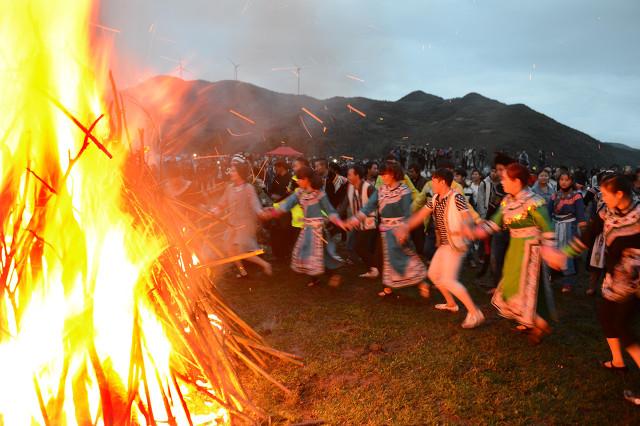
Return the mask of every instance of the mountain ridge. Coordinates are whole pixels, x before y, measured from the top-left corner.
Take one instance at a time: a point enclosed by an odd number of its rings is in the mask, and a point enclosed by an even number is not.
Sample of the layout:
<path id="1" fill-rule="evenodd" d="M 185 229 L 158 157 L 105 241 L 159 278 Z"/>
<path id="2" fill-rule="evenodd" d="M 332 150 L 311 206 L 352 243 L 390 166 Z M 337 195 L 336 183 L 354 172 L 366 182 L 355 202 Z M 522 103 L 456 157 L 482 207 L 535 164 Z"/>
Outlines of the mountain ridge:
<path id="1" fill-rule="evenodd" d="M 203 80 L 185 81 L 176 77 L 157 76 L 125 90 L 126 97 L 145 108 L 143 114 L 134 106 L 126 109 L 138 127 L 149 127 L 145 122 L 153 121 L 156 128 L 144 133 L 149 136 L 148 143 L 168 155 L 184 152 L 205 153 L 215 152 L 230 153 L 245 150 L 265 152 L 284 142 L 309 156 L 345 155 L 366 158 L 380 157 L 399 144 L 429 145 L 435 147 L 469 148 L 484 149 L 489 153 L 497 151 L 517 152 L 526 150 L 532 160 L 537 157 L 539 149 L 545 151 L 549 163 L 576 165 L 588 167 L 640 163 L 640 150 L 614 143 L 605 143 L 560 122 L 521 103 L 506 104 L 473 92 L 458 98 L 446 99 L 419 90 L 413 91 L 395 101 L 378 100 L 361 97 L 336 97 L 317 99 L 310 96 L 280 93 L 248 83 L 229 80 L 210 82 Z"/>

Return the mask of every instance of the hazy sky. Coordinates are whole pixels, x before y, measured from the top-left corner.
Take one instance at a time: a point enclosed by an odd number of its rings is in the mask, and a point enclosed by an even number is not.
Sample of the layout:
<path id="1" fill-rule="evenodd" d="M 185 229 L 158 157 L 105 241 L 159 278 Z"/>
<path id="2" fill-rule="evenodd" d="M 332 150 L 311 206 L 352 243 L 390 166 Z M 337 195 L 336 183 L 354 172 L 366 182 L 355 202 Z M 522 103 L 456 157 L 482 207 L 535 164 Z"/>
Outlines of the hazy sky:
<path id="1" fill-rule="evenodd" d="M 277 67 L 302 66 L 302 93 L 319 98 L 338 96 L 361 96 L 379 99 L 395 100 L 416 89 L 447 98 L 459 97 L 473 91 L 506 103 L 523 103 L 559 121 L 604 141 L 622 142 L 640 148 L 640 0 L 314 0 L 101 0 L 100 24 L 120 30 L 114 37 L 119 60 L 116 76 L 125 86 L 155 74 L 178 74 L 178 64 L 164 58 L 183 61 L 185 79 L 221 80 L 234 78 L 230 59 L 239 64 L 239 79 L 276 91 L 295 93 L 297 79 L 292 71 L 271 71 Z"/>

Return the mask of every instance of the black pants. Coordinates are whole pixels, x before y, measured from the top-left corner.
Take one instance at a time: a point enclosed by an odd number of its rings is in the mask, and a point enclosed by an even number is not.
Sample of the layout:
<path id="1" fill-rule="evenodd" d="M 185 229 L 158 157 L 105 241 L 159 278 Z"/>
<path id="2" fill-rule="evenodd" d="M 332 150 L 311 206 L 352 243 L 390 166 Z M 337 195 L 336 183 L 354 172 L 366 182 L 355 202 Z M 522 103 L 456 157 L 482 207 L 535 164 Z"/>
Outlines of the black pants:
<path id="1" fill-rule="evenodd" d="M 379 263 L 376 256 L 376 241 L 378 237 L 378 232 L 375 228 L 371 230 L 360 230 L 355 232 L 355 237 L 354 249 L 356 253 L 363 261 L 368 268 L 375 267 L 379 269 Z"/>
<path id="2" fill-rule="evenodd" d="M 497 287 L 502 277 L 503 267 L 507 249 L 509 245 L 510 237 L 509 231 L 501 231 L 492 235 L 490 245 L 491 243 L 490 265 L 494 287 Z"/>
<path id="3" fill-rule="evenodd" d="M 285 260 L 290 258 L 294 246 L 301 229 L 291 226 L 291 214 L 286 214 L 273 221 L 270 231 L 271 235 L 271 245 L 274 256 L 278 259 Z"/>
<path id="4" fill-rule="evenodd" d="M 424 227 L 420 225 L 419 227 L 411 231 L 411 238 L 414 244 L 417 253 L 421 255 L 424 254 L 425 236 L 426 238 Z"/>
<path id="5" fill-rule="evenodd" d="M 638 309 L 638 300 L 634 295 L 627 300 L 622 302 L 614 302 L 601 297 L 597 313 L 606 338 L 618 338 L 623 349 L 637 342 L 637 340 L 631 329 L 632 321 L 634 315 Z"/>

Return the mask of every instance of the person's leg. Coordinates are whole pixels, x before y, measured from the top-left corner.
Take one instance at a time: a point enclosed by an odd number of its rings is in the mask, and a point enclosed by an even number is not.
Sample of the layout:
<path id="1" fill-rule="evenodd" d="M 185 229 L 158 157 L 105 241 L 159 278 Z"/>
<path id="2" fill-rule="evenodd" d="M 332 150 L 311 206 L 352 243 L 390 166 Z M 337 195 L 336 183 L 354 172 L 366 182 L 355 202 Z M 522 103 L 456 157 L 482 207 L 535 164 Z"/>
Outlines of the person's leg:
<path id="1" fill-rule="evenodd" d="M 591 267 L 589 277 L 589 287 L 587 290 L 587 295 L 592 295 L 596 293 L 600 286 L 604 275 L 604 270 L 599 268 Z"/>
<path id="2" fill-rule="evenodd" d="M 618 313 L 619 311 L 618 320 L 616 323 L 619 330 L 620 342 L 621 346 L 627 351 L 639 368 L 640 366 L 640 345 L 633 331 L 632 327 L 634 316 L 637 311 L 639 302 L 634 295 L 627 300 L 619 304 Z"/>
<path id="3" fill-rule="evenodd" d="M 442 269 L 445 263 L 444 259 L 446 256 L 443 251 L 444 246 L 441 246 L 436 249 L 431 262 L 428 269 L 427 275 L 429 279 L 434 285 L 438 286 L 438 284 L 442 275 Z M 440 290 L 445 299 L 447 307 L 457 309 L 457 305 L 450 293 Z M 439 308 L 439 305 L 436 305 L 436 308 Z"/>
<path id="4" fill-rule="evenodd" d="M 361 258 L 367 267 L 368 271 L 365 275 L 366 278 L 376 278 L 379 274 L 379 265 L 375 256 L 378 234 L 377 230 L 365 230 L 356 232 L 356 237 L 355 250 L 360 258 Z"/>
<path id="5" fill-rule="evenodd" d="M 320 280 L 318 276 L 309 276 L 310 279 L 307 285 L 307 286 L 312 287 L 318 285 L 320 282 Z"/>
<path id="6" fill-rule="evenodd" d="M 266 275 L 271 276 L 272 274 L 272 268 L 271 264 L 265 261 L 265 260 L 258 256 L 251 256 L 253 257 L 246 258 L 246 260 L 255 264 L 256 264 L 261 267 Z"/>
<path id="7" fill-rule="evenodd" d="M 416 252 L 420 255 L 424 254 L 425 234 L 424 229 L 423 227 L 419 227 L 411 231 L 411 238 L 413 241 L 416 248 Z"/>
<path id="8" fill-rule="evenodd" d="M 427 261 L 432 261 L 435 254 L 436 247 L 435 240 L 435 233 L 432 231 L 425 235 L 423 254 Z"/>
<path id="9" fill-rule="evenodd" d="M 357 260 L 352 258 L 354 257 L 350 254 L 355 252 L 356 240 L 356 236 L 359 231 L 348 231 L 346 234 L 346 247 L 348 251 L 349 255 L 348 257 L 352 260 Z"/>
<path id="10" fill-rule="evenodd" d="M 241 261 L 235 261 L 234 264 L 238 272 L 237 272 L 236 276 L 237 278 L 241 278 L 247 276 L 247 272 L 243 265 Z"/>
<path id="11" fill-rule="evenodd" d="M 625 348 L 634 361 L 637 367 L 640 368 L 640 344 L 636 343 L 630 345 Z"/>
<path id="12" fill-rule="evenodd" d="M 437 288 L 442 292 L 449 305 L 451 299 L 455 305 L 455 302 L 451 296 L 452 295 L 462 302 L 470 314 L 477 314 L 478 309 L 467 290 L 458 280 L 458 275 L 464 254 L 447 245 L 438 249 L 443 253 L 442 259 L 441 273 L 439 277 L 439 282 L 435 283 Z"/>
<path id="13" fill-rule="evenodd" d="M 370 267 L 371 260 L 372 254 L 369 248 L 368 244 L 369 242 L 367 238 L 368 236 L 366 231 L 354 231 L 350 234 L 354 235 L 351 237 L 353 241 L 352 247 L 348 247 L 350 251 L 354 251 L 360 259 L 364 262 L 367 267 Z"/>
<path id="14" fill-rule="evenodd" d="M 622 348 L 619 336 L 620 325 L 619 310 L 619 304 L 602 298 L 599 303 L 597 309 L 597 315 L 603 329 L 607 343 L 610 349 L 612 358 L 610 362 L 612 367 L 623 367 L 625 364 L 622 352 Z"/>
<path id="15" fill-rule="evenodd" d="M 493 282 L 495 288 L 498 284 L 502 277 L 502 272 L 507 249 L 509 242 L 509 231 L 503 231 L 493 235 L 491 242 L 491 270 L 493 277 Z"/>
<path id="16" fill-rule="evenodd" d="M 576 259 L 567 259 L 567 268 L 562 271 L 563 278 L 561 282 L 562 284 L 562 292 L 567 293 L 571 292 L 575 287 L 577 283 L 577 264 Z"/>

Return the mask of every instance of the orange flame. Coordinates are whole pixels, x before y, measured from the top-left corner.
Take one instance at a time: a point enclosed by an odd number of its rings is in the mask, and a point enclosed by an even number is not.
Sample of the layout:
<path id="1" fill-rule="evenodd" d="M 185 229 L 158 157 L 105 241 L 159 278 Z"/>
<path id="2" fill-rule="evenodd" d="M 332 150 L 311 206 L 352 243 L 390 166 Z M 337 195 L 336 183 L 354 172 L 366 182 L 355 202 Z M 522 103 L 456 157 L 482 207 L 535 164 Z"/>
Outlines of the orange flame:
<path id="1" fill-rule="evenodd" d="M 2 2 L 0 9 L 0 110 L 0 240 L 0 379 L 0 423 L 7 425 L 46 424 L 112 424 L 124 421 L 136 424 L 149 414 L 134 409 L 145 405 L 135 399 L 128 404 L 134 406 L 124 419 L 118 419 L 118 407 L 127 405 L 127 383 L 132 380 L 132 341 L 136 326 L 144 336 L 143 365 L 150 377 L 150 389 L 140 389 L 137 395 L 147 395 L 148 401 L 160 401 L 154 412 L 170 412 L 162 403 L 180 405 L 175 396 L 167 401 L 164 384 L 173 382 L 168 368 L 173 346 L 148 302 L 143 281 L 150 264 L 166 246 L 166 241 L 132 226 L 133 219 L 122 206 L 122 168 L 129 151 L 120 141 L 103 142 L 110 134 L 108 119 L 98 120 L 107 109 L 103 92 L 107 76 L 94 74 L 104 59 L 88 31 L 96 10 L 91 0 L 32 0 Z M 169 423 L 187 424 L 186 410 L 175 409 Z M 228 421 L 225 413 L 212 410 L 216 417 Z M 175 384 L 172 392 L 185 392 Z M 104 398 L 104 392 L 111 392 L 111 398 Z M 105 400 L 114 406 L 105 408 Z"/>

